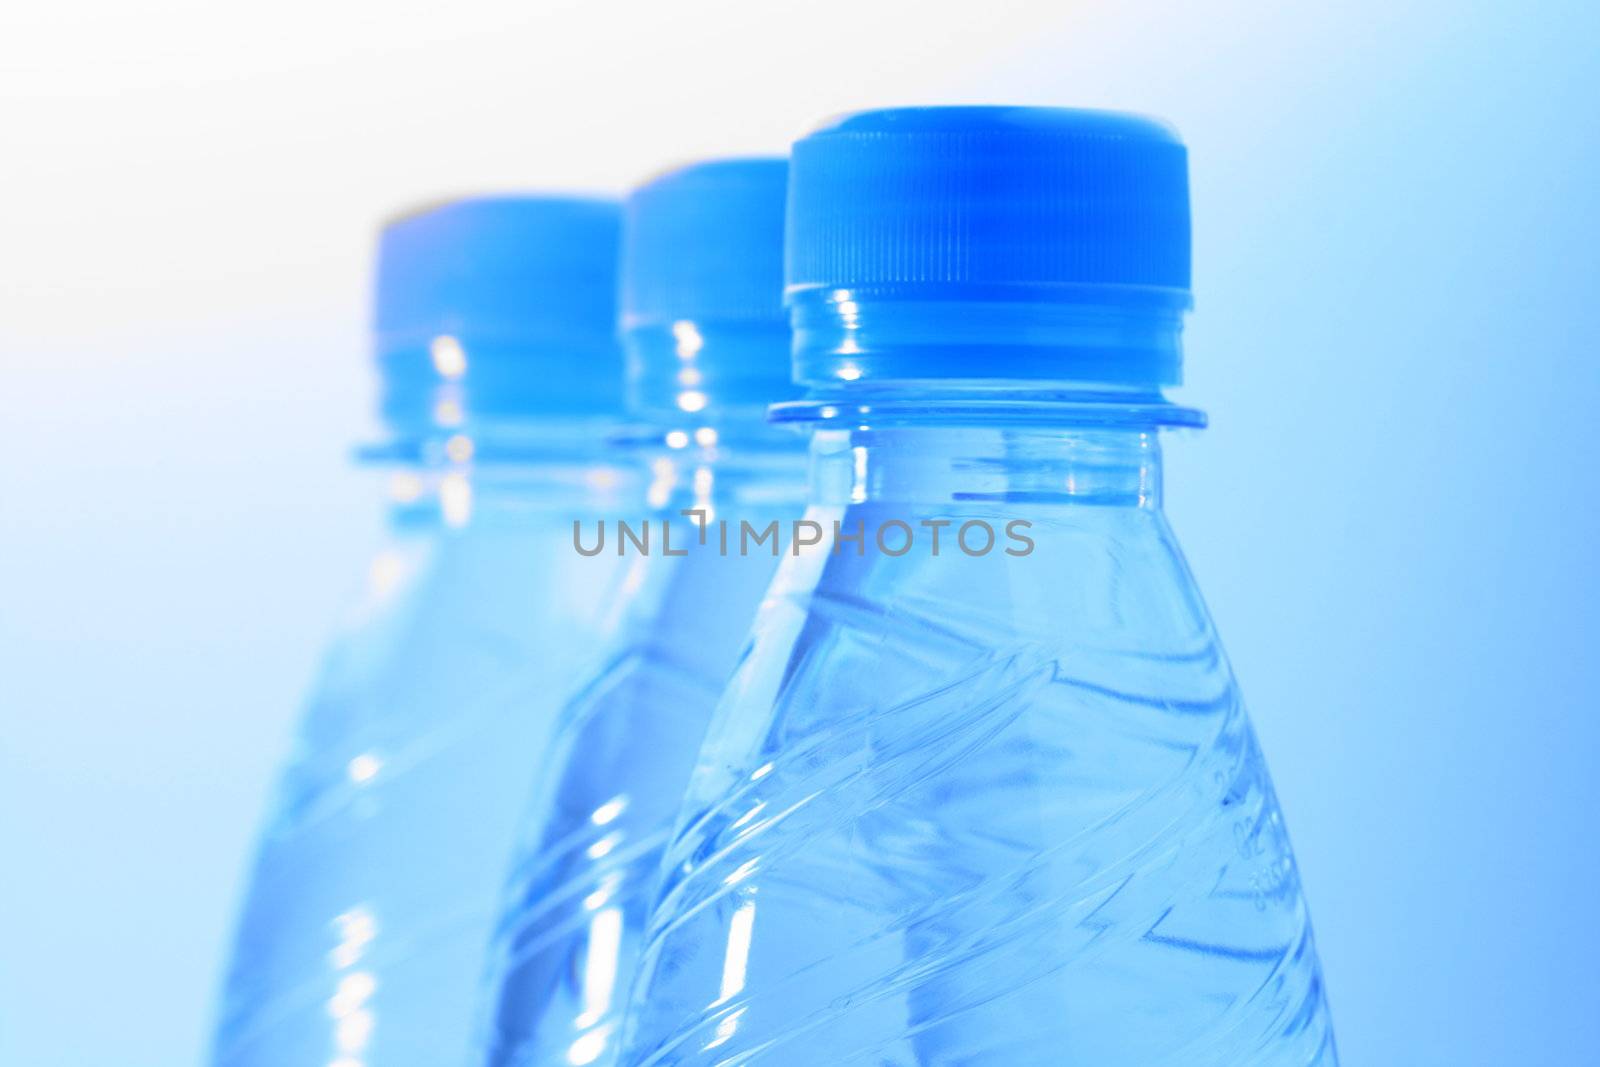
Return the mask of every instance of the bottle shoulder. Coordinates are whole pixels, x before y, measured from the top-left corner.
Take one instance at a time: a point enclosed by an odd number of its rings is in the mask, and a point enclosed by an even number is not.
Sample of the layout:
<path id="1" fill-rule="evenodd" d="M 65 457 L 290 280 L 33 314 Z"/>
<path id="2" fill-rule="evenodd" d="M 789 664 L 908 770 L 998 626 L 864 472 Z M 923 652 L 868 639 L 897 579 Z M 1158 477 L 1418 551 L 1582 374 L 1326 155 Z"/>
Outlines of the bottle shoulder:
<path id="1" fill-rule="evenodd" d="M 637 1062 L 678 1062 L 676 1051 L 698 1047 L 732 1059 L 749 1050 L 799 1049 L 826 1061 L 940 1062 L 956 1055 L 1036 1063 L 1042 1050 L 1076 1046 L 1097 1064 L 1216 1061 L 1311 1063 L 1327 1032 L 1320 977 L 1283 823 L 1233 678 L 1180 554 L 1159 513 L 1127 508 L 1027 506 L 1040 542 L 1032 554 L 890 555 L 819 547 L 786 559 L 755 623 L 753 641 L 716 713 L 667 858 L 629 1052 Z M 809 521 L 886 518 L 882 504 L 810 509 Z M 985 506 L 931 510 L 952 523 L 990 515 Z M 1162 1025 L 1129 1028 L 1155 1005 Z"/>

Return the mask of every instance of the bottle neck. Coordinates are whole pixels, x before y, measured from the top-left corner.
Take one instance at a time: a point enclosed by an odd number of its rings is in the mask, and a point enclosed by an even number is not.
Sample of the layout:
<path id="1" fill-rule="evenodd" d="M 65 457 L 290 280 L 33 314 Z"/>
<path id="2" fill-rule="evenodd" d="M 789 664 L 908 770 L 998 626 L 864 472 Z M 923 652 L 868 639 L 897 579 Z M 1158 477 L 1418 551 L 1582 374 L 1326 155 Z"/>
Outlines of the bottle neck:
<path id="1" fill-rule="evenodd" d="M 754 319 L 631 323 L 625 332 L 628 407 L 639 419 L 664 427 L 688 430 L 744 422 L 771 402 L 799 395 L 791 373 L 790 331 L 781 318 Z"/>
<path id="2" fill-rule="evenodd" d="M 357 450 L 360 461 L 387 469 L 387 497 L 392 525 L 412 529 L 457 529 L 486 524 L 542 523 L 578 515 L 619 516 L 697 508 L 789 511 L 803 504 L 806 481 L 805 435 L 769 424 L 761 405 L 713 409 L 714 418 L 624 423 L 616 419 L 576 418 L 489 422 L 398 438 Z"/>
<path id="3" fill-rule="evenodd" d="M 358 448 L 357 461 L 386 471 L 386 497 L 392 526 L 409 529 L 462 529 L 475 526 L 544 523 L 561 516 L 621 509 L 637 499 L 643 481 L 633 461 L 613 444 L 621 423 L 613 417 L 574 416 L 519 419 L 484 420 L 452 427 L 434 425 Z"/>
<path id="4" fill-rule="evenodd" d="M 1084 504 L 1161 509 L 1160 427 L 1204 425 L 1204 414 L 1167 402 L 1161 387 L 1180 381 L 1182 320 L 1189 303 L 1187 291 L 1123 286 L 918 285 L 856 290 L 821 287 L 791 293 L 796 376 L 811 391 L 805 400 L 774 406 L 773 420 L 810 426 L 814 430 L 812 500 L 833 506 L 880 501 L 929 506 L 993 503 L 1032 509 Z"/>
<path id="5" fill-rule="evenodd" d="M 644 502 L 649 509 L 669 513 L 693 509 L 728 511 L 794 511 L 802 505 L 805 497 L 807 459 L 805 435 L 790 428 L 773 426 L 760 404 L 716 409 L 714 420 L 676 419 L 659 423 L 641 423 L 617 439 L 645 476 Z"/>
<path id="6" fill-rule="evenodd" d="M 830 508 L 876 503 L 915 511 L 999 506 L 1031 514 L 1084 506 L 1134 508 L 1159 512 L 1162 499 L 1161 447 L 1155 427 L 1055 427 L 949 425 L 932 422 L 920 425 L 824 427 L 814 432 L 811 451 L 810 501 Z"/>
<path id="7" fill-rule="evenodd" d="M 767 404 L 799 394 L 790 373 L 789 332 L 783 321 L 765 317 L 744 320 L 720 319 L 630 322 L 623 336 L 628 368 L 628 403 L 639 424 L 626 441 L 647 471 L 646 505 L 668 513 L 688 509 L 790 511 L 803 501 L 805 478 L 805 435 L 769 424 Z"/>
<path id="8" fill-rule="evenodd" d="M 388 494 L 391 522 L 395 527 L 420 528 L 545 521 L 554 514 L 604 507 L 625 496 L 630 480 L 625 462 L 610 453 L 609 442 L 621 424 L 621 351 L 609 338 L 554 328 L 532 330 L 522 328 L 475 328 L 446 334 L 422 330 L 380 332 L 375 338 L 380 430 L 377 440 L 356 449 L 359 462 L 389 469 Z"/>

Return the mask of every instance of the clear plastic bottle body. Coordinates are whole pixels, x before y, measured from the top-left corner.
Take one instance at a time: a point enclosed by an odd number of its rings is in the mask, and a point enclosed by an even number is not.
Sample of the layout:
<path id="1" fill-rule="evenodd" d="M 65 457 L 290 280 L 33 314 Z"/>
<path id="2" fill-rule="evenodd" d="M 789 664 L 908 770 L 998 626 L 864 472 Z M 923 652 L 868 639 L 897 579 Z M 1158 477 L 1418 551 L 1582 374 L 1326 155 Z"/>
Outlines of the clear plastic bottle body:
<path id="1" fill-rule="evenodd" d="M 394 476 L 390 542 L 374 558 L 364 596 L 326 657 L 263 834 L 240 919 L 213 1050 L 216 1067 L 375 1067 L 462 1062 L 470 1047 L 475 989 L 516 830 L 514 818 L 552 731 L 560 699 L 613 629 L 622 568 L 614 558 L 585 559 L 570 551 L 573 520 L 616 511 L 628 476 L 596 453 L 479 464 L 474 472 L 429 464 L 404 467 Z"/>
<path id="2" fill-rule="evenodd" d="M 1227 663 L 1160 507 L 1160 461 L 1153 422 L 1074 421 L 1044 402 L 965 428 L 928 406 L 905 426 L 823 428 L 814 439 L 810 519 L 826 530 L 865 531 L 864 548 L 832 538 L 785 562 L 755 626 L 753 643 L 716 715 L 671 846 L 629 1014 L 624 1064 L 1125 1065 L 1322 1067 L 1337 1062 L 1310 927 L 1279 810 Z M 904 555 L 883 552 L 873 531 L 902 522 L 916 540 Z M 884 544 L 900 550 L 907 532 L 894 525 Z"/>
<path id="3" fill-rule="evenodd" d="M 723 429 L 715 447 L 684 446 L 685 434 L 669 435 L 680 447 L 653 453 L 649 551 L 622 541 L 615 525 L 582 533 L 585 550 L 628 554 L 624 619 L 596 669 L 563 711 L 549 757 L 525 813 L 524 838 L 507 887 L 502 920 L 491 949 L 480 1062 L 497 1067 L 538 1064 L 605 1065 L 614 1062 L 624 1001 L 637 961 L 665 846 L 715 704 L 747 640 L 750 622 L 771 580 L 803 504 L 805 457 L 799 442 L 759 425 Z M 740 544 L 741 523 L 768 536 L 752 547 Z"/>

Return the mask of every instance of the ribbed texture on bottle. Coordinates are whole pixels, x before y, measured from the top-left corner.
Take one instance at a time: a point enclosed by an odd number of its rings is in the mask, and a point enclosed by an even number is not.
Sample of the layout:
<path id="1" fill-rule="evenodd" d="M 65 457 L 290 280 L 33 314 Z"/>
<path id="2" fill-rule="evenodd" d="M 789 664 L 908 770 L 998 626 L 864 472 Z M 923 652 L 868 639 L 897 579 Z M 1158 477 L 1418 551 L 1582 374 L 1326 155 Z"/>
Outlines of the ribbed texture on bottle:
<path id="1" fill-rule="evenodd" d="M 1189 290 L 1190 234 L 1186 150 L 1170 130 L 1150 120 L 1104 112 L 998 107 L 900 109 L 848 115 L 794 145 L 787 234 L 786 287 L 789 294 L 808 289 L 896 288 L 956 284 L 991 286 L 1102 286 Z"/>

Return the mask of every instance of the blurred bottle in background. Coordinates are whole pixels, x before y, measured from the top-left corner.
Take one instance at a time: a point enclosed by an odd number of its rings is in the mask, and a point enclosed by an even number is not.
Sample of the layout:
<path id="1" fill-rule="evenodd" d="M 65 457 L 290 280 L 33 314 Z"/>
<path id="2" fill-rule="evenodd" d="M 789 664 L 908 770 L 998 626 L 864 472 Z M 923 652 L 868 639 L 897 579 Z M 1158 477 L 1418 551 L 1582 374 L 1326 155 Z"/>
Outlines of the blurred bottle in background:
<path id="1" fill-rule="evenodd" d="M 376 351 L 386 443 L 365 450 L 366 461 L 388 468 L 389 541 L 372 562 L 366 591 L 327 656 L 262 838 L 239 925 L 213 1046 L 217 1067 L 389 1067 L 461 1063 L 470 1048 L 473 1000 L 520 809 L 551 733 L 562 693 L 595 668 L 593 655 L 615 628 L 622 560 L 572 552 L 573 522 L 616 513 L 638 490 L 603 448 L 621 413 L 622 361 L 614 336 L 619 205 L 598 199 L 509 197 L 450 202 L 394 220 L 381 233 L 376 290 Z"/>
<path id="2" fill-rule="evenodd" d="M 490 963 L 484 1061 L 493 1066 L 613 1063 L 621 1013 L 657 880 L 660 858 L 713 708 L 744 645 L 750 622 L 803 506 L 804 438 L 766 424 L 767 403 L 792 396 L 788 323 L 781 301 L 786 160 L 752 159 L 704 162 L 668 173 L 636 189 L 625 204 L 622 314 L 630 377 L 630 410 L 642 423 L 632 449 L 649 473 L 650 540 L 645 551 L 630 543 L 624 622 L 600 665 L 565 709 L 546 769 L 539 776 Z M 583 549 L 616 553 L 621 532 L 612 523 L 583 532 Z"/>
<path id="3" fill-rule="evenodd" d="M 777 414 L 814 431 L 809 518 L 834 536 L 783 563 L 744 660 L 714 719 L 673 839 L 630 1006 L 622 1061 L 628 1064 L 1040 1065 L 1084 1067 L 1325 1066 L 1337 1062 L 1311 930 L 1279 808 L 1225 658 L 1162 510 L 1159 429 L 1204 421 L 1161 395 L 1179 377 L 1181 320 L 1191 301 L 1186 149 L 1169 129 L 1131 116 L 1046 109 L 959 108 L 874 111 L 830 123 L 796 145 L 791 175 L 787 293 L 795 324 L 795 375 L 812 393 Z"/>

